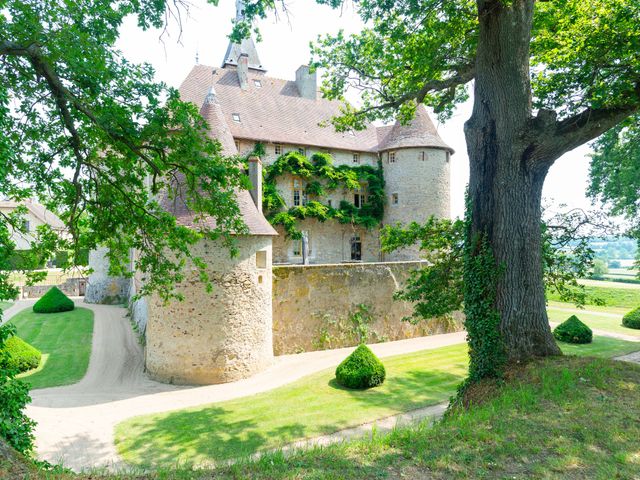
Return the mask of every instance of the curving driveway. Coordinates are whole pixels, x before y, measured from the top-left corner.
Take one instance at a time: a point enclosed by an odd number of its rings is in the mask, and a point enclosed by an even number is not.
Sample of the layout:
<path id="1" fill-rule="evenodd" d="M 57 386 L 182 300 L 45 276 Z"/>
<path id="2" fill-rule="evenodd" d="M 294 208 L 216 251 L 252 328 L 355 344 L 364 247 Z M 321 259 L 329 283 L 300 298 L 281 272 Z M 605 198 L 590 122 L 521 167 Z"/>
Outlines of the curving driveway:
<path id="1" fill-rule="evenodd" d="M 94 312 L 93 348 L 87 373 L 79 383 L 69 386 L 35 390 L 31 391 L 32 401 L 26 413 L 38 423 L 35 433 L 38 458 L 61 464 L 76 470 L 100 467 L 116 468 L 123 467 L 115 449 L 113 431 L 116 424 L 133 416 L 179 409 L 246 396 L 276 388 L 318 371 L 335 366 L 350 352 L 352 348 L 279 356 L 269 369 L 251 378 L 226 384 L 197 387 L 173 386 L 152 381 L 144 373 L 143 352 L 132 330 L 124 308 L 112 306 L 82 304 Z M 465 332 L 461 332 L 371 345 L 376 354 L 383 357 L 455 344 L 464 342 Z M 15 312 L 29 305 L 18 301 Z"/>

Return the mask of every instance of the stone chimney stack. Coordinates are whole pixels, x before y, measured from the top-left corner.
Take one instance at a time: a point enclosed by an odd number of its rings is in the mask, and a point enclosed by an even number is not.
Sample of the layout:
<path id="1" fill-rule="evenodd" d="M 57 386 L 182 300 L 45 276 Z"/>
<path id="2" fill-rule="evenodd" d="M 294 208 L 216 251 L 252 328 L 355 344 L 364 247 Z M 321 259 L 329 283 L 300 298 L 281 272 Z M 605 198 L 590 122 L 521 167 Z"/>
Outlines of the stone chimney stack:
<path id="1" fill-rule="evenodd" d="M 242 90 L 247 90 L 248 86 L 248 65 L 249 57 L 247 53 L 241 53 L 238 59 L 238 63 L 237 70 L 240 86 Z"/>
<path id="2" fill-rule="evenodd" d="M 262 212 L 262 162 L 258 156 L 253 155 L 249 157 L 248 161 L 249 167 L 249 178 L 252 184 L 252 188 L 250 192 L 253 200 L 259 212 Z"/>
<path id="3" fill-rule="evenodd" d="M 300 94 L 302 97 L 315 100 L 317 97 L 317 79 L 316 70 L 311 74 L 309 66 L 303 65 L 296 70 L 296 84 Z"/>

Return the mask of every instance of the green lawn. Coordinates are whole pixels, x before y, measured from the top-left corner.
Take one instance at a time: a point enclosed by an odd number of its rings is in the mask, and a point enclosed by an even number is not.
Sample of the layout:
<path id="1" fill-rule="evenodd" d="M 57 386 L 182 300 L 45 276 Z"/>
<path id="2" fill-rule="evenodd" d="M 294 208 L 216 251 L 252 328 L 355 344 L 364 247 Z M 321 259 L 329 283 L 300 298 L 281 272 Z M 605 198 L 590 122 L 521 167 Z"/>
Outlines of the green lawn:
<path id="1" fill-rule="evenodd" d="M 168 413 L 156 414 L 133 418 L 118 425 L 115 432 L 117 450 L 129 464 L 140 466 L 169 466 L 179 464 L 196 465 L 246 456 L 260 450 L 273 449 L 301 438 L 317 436 L 394 414 L 446 401 L 455 393 L 456 387 L 465 376 L 467 362 L 466 343 L 454 346 L 419 352 L 383 359 L 388 374 L 386 382 L 380 387 L 364 391 L 348 391 L 337 386 L 333 379 L 333 369 L 318 373 L 272 391 L 241 399 Z M 610 357 L 640 350 L 640 344 L 596 336 L 592 344 L 581 346 L 561 345 L 565 353 Z"/>
<path id="2" fill-rule="evenodd" d="M 640 285 L 625 284 L 624 288 L 613 282 L 606 282 L 584 281 L 590 283 L 585 285 L 585 291 L 588 296 L 587 308 L 592 308 L 594 298 L 598 298 L 604 300 L 605 306 L 623 308 L 630 310 L 640 306 L 640 289 Z M 562 300 L 556 292 L 547 292 L 547 300 L 559 302 Z"/>
<path id="3" fill-rule="evenodd" d="M 586 313 L 577 309 L 571 312 L 550 306 L 547 310 L 550 321 L 558 322 L 562 322 L 572 315 L 576 315 L 580 320 L 592 328 L 638 337 L 640 338 L 640 330 L 629 328 L 622 326 L 622 314 L 612 317 L 608 315 L 600 315 L 592 313 Z M 566 304 L 566 308 L 571 308 L 571 304 Z M 606 313 L 612 313 L 611 311 Z"/>
<path id="4" fill-rule="evenodd" d="M 13 305 L 13 302 L 0 301 L 0 311 L 3 311 L 7 309 Z"/>
<path id="5" fill-rule="evenodd" d="M 42 352 L 42 362 L 38 369 L 23 373 L 20 377 L 30 384 L 32 388 L 43 388 L 70 384 L 78 382 L 84 375 L 87 369 L 91 352 L 93 327 L 93 311 L 79 307 L 69 312 L 42 314 L 35 313 L 29 308 L 18 313 L 10 320 L 17 328 L 17 332 L 19 336 Z"/>

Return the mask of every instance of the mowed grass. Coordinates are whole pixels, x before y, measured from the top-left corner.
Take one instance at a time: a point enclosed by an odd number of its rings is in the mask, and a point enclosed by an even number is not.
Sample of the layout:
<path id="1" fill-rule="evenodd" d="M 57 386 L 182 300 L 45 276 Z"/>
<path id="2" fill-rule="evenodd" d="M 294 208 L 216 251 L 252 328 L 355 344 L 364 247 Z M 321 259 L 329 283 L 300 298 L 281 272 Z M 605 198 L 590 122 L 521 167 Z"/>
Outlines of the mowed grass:
<path id="1" fill-rule="evenodd" d="M 613 282 L 603 282 L 589 281 L 589 284 L 584 284 L 585 292 L 588 296 L 587 306 L 595 305 L 594 298 L 599 298 L 605 302 L 604 306 L 631 309 L 640 306 L 640 285 L 625 285 L 624 288 Z M 550 301 L 561 302 L 559 295 L 555 292 L 547 291 L 547 299 Z"/>
<path id="2" fill-rule="evenodd" d="M 363 391 L 350 391 L 336 386 L 333 369 L 314 374 L 284 387 L 250 397 L 167 413 L 136 417 L 117 425 L 115 432 L 117 450 L 128 464 L 143 467 L 169 467 L 177 465 L 207 465 L 225 460 L 245 457 L 256 452 L 278 448 L 299 439 L 326 434 L 395 414 L 447 401 L 465 376 L 467 368 L 467 344 L 452 346 L 382 359 L 387 371 L 387 379 L 381 387 Z M 592 344 L 580 346 L 560 345 L 564 352 L 572 354 L 612 357 L 640 350 L 640 344 L 596 336 Z"/>
<path id="3" fill-rule="evenodd" d="M 81 307 L 68 312 L 41 314 L 35 313 L 29 308 L 20 312 L 10 320 L 15 325 L 19 336 L 42 352 L 42 361 L 38 369 L 27 372 L 18 376 L 31 385 L 32 389 L 66 385 L 78 382 L 86 373 L 91 352 L 93 328 L 93 311 Z"/>
<path id="4" fill-rule="evenodd" d="M 608 312 L 603 312 L 603 314 L 589 313 L 576 309 L 568 311 L 564 308 L 555 308 L 550 305 L 547 309 L 549 320 L 555 322 L 563 322 L 572 315 L 576 315 L 579 319 L 593 329 L 598 329 L 614 333 L 617 333 L 640 338 L 640 330 L 626 327 L 622 325 L 622 314 L 615 314 Z"/>
<path id="5" fill-rule="evenodd" d="M 0 301 L 0 311 L 3 311 L 7 309 L 13 305 L 13 302 Z"/>

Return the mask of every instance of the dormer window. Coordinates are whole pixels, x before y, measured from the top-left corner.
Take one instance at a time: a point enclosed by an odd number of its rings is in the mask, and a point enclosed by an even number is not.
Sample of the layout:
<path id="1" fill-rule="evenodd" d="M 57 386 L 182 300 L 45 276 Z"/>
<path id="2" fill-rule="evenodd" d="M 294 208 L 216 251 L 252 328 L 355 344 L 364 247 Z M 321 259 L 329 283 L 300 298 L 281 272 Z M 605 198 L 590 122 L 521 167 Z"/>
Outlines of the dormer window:
<path id="1" fill-rule="evenodd" d="M 241 121 L 240 114 L 238 113 L 233 113 L 232 116 L 233 121 L 237 123 L 240 123 Z"/>
<path id="2" fill-rule="evenodd" d="M 396 157 L 396 152 L 388 152 L 388 163 L 395 163 Z"/>
<path id="3" fill-rule="evenodd" d="M 254 79 L 254 84 L 257 88 L 261 88 L 262 86 L 261 80 L 257 79 Z"/>

